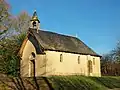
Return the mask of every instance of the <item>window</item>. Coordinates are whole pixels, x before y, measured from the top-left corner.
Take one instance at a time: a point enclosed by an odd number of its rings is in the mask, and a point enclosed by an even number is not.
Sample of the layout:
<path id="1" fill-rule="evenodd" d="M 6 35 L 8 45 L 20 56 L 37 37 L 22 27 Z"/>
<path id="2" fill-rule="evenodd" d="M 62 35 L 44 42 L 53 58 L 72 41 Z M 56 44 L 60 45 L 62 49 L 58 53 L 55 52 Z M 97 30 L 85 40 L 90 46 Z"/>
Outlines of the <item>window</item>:
<path id="1" fill-rule="evenodd" d="M 32 52 L 29 57 L 29 60 L 34 60 L 36 56 L 34 52 Z"/>
<path id="2" fill-rule="evenodd" d="M 60 62 L 63 62 L 63 56 L 64 55 L 60 54 Z"/>
<path id="3" fill-rule="evenodd" d="M 31 53 L 34 58 L 35 58 L 35 53 L 33 52 Z"/>
<path id="4" fill-rule="evenodd" d="M 95 65 L 95 58 L 93 58 L 93 65 Z"/>
<path id="5" fill-rule="evenodd" d="M 78 56 L 78 64 L 80 64 L 80 56 Z"/>

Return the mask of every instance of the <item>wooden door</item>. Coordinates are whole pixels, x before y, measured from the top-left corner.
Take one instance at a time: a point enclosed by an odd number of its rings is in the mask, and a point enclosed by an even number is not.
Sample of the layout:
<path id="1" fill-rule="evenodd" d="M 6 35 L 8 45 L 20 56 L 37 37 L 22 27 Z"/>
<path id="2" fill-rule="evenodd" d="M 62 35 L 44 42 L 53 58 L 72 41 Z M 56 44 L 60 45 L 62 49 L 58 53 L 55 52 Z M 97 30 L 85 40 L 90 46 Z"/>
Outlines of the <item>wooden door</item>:
<path id="1" fill-rule="evenodd" d="M 92 65 L 92 61 L 90 60 L 88 60 L 88 75 L 91 75 L 93 71 Z"/>

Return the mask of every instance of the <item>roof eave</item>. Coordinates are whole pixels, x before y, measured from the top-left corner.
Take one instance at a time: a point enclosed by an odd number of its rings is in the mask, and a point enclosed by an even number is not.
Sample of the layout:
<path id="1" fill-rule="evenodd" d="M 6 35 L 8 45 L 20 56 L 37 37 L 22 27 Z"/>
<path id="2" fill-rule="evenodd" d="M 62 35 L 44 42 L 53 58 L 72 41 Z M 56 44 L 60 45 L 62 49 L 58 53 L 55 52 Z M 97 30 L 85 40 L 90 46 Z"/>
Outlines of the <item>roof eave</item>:
<path id="1" fill-rule="evenodd" d="M 74 52 L 62 50 L 58 50 L 48 49 L 43 49 L 46 51 L 52 51 L 63 52 L 76 54 L 87 55 L 96 56 L 101 58 L 103 56 L 97 55 L 99 54 L 94 54 L 84 53 Z"/>

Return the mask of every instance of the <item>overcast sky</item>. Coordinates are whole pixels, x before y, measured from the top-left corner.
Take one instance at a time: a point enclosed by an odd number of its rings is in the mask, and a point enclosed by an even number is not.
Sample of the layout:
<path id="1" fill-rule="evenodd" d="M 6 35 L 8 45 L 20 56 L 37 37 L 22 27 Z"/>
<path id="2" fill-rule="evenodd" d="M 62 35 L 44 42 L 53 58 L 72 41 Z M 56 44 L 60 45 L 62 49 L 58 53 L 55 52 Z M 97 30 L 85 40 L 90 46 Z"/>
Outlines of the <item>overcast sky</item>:
<path id="1" fill-rule="evenodd" d="M 80 39 L 84 42 L 95 51 L 100 54 L 106 53 L 115 48 L 116 44 L 120 38 L 120 0 L 8 0 L 8 1 L 12 7 L 11 12 L 15 15 L 19 14 L 21 11 L 27 11 L 31 16 L 33 12 L 36 8 L 38 16 L 41 22 L 41 26 L 40 28 L 50 31 L 51 31 L 68 35 L 76 36 L 77 35 L 79 39 Z"/>

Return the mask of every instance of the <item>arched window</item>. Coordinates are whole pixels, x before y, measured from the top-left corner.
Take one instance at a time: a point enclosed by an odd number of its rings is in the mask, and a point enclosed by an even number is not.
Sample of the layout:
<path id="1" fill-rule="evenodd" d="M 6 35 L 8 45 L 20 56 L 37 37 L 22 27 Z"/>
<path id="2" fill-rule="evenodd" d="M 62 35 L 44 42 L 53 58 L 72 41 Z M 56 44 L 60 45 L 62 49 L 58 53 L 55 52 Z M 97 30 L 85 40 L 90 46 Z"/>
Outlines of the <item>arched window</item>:
<path id="1" fill-rule="evenodd" d="M 78 56 L 78 64 L 80 64 L 80 56 Z"/>
<path id="2" fill-rule="evenodd" d="M 93 65 L 95 65 L 95 58 L 93 58 Z"/>
<path id="3" fill-rule="evenodd" d="M 63 56 L 64 55 L 60 54 L 60 62 L 63 62 Z"/>
<path id="4" fill-rule="evenodd" d="M 29 55 L 29 60 L 34 60 L 35 58 L 36 57 L 34 52 L 31 52 L 30 57 Z"/>
<path id="5" fill-rule="evenodd" d="M 35 53 L 33 52 L 31 53 L 34 58 L 35 58 Z"/>
<path id="6" fill-rule="evenodd" d="M 35 76 L 35 57 L 36 57 L 34 52 L 31 52 L 31 55 L 29 57 L 30 62 L 29 63 L 29 77 L 34 76 Z"/>

